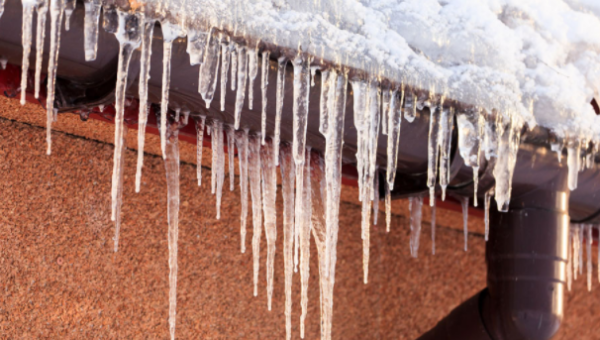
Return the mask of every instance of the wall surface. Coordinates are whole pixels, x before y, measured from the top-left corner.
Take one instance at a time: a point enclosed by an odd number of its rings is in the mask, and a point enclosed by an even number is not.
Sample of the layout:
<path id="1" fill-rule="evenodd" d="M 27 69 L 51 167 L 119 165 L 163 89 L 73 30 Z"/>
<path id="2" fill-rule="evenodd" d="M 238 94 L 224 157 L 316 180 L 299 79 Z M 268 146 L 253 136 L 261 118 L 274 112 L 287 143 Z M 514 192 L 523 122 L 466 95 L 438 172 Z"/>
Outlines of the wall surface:
<path id="1" fill-rule="evenodd" d="M 21 108 L 15 100 L 0 99 L 0 151 L 0 310 L 0 338 L 13 339 L 49 338 L 78 339 L 168 339 L 168 265 L 165 175 L 157 137 L 148 135 L 141 194 L 134 193 L 136 150 L 127 151 L 122 226 L 119 252 L 113 253 L 113 224 L 110 220 L 110 195 L 113 149 L 113 125 L 96 121 L 80 122 L 76 115 L 61 115 L 53 133 L 53 154 L 45 156 L 44 110 L 30 104 Z M 460 303 L 484 287 L 486 276 L 481 218 L 471 216 L 469 223 L 469 252 L 463 252 L 462 217 L 459 212 L 438 210 L 436 256 L 431 255 L 429 209 L 424 207 L 424 230 L 418 259 L 409 258 L 407 201 L 395 200 L 391 233 L 385 232 L 383 211 L 379 215 L 379 225 L 372 229 L 370 275 L 369 285 L 362 284 L 360 213 L 357 188 L 344 186 L 342 196 L 333 327 L 333 339 L 415 339 Z M 234 192 L 224 191 L 221 221 L 215 218 L 215 199 L 210 193 L 210 149 L 204 148 L 202 188 L 196 186 L 195 145 L 182 144 L 177 337 L 181 339 L 281 339 L 285 336 L 282 243 L 282 230 L 278 230 L 273 311 L 267 311 L 265 279 L 266 240 L 262 239 L 259 296 L 252 297 L 251 227 L 247 237 L 248 252 L 239 252 L 239 192 L 237 184 Z M 566 298 L 566 318 L 558 339 L 600 339 L 595 327 L 600 323 L 600 290 L 586 291 L 581 277 Z M 311 270 L 306 339 L 319 339 L 319 298 L 316 248 L 312 243 Z M 300 279 L 296 273 L 293 285 L 293 339 L 299 339 Z M 128 136 L 128 145 L 135 148 L 137 131 L 131 130 Z M 282 223 L 282 199 L 278 191 L 278 226 Z"/>

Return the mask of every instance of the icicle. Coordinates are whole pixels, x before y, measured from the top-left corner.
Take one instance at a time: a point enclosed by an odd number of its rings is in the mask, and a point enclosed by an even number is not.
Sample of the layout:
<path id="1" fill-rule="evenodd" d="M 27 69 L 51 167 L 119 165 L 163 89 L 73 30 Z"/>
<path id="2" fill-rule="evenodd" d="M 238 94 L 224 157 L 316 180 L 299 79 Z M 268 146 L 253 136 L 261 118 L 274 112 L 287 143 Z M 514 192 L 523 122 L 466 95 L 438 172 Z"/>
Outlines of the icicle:
<path id="1" fill-rule="evenodd" d="M 573 241 L 573 280 L 577 280 L 579 269 L 578 269 L 580 261 L 579 260 L 580 246 L 581 248 L 581 241 L 579 237 L 579 226 L 577 225 L 572 225 Z"/>
<path id="2" fill-rule="evenodd" d="M 592 226 L 588 224 L 586 227 L 587 233 L 586 237 L 587 249 L 587 285 L 588 291 L 592 291 L 592 242 L 593 244 L 592 235 Z"/>
<path id="3" fill-rule="evenodd" d="M 70 30 L 70 21 L 71 17 L 76 5 L 76 0 L 63 0 L 65 3 L 65 30 L 68 31 Z"/>
<path id="4" fill-rule="evenodd" d="M 51 127 L 54 115 L 54 110 L 55 88 L 57 68 L 59 47 L 60 47 L 60 41 L 61 25 L 65 7 L 65 3 L 60 0 L 50 2 L 50 14 L 51 22 L 50 26 L 51 30 L 49 55 L 47 81 L 47 100 L 46 104 L 47 116 L 46 127 L 47 151 L 47 155 L 51 155 Z"/>
<path id="5" fill-rule="evenodd" d="M 570 139 L 567 143 L 568 159 L 567 157 L 568 171 L 568 182 L 570 191 L 577 189 L 578 175 L 581 160 L 580 155 L 580 141 L 577 139 Z"/>
<path id="6" fill-rule="evenodd" d="M 21 105 L 25 105 L 29 65 L 29 57 L 31 49 L 32 37 L 33 16 L 33 12 L 35 8 L 35 1 L 30 0 L 22 1 L 23 12 L 22 17 L 22 49 L 23 47 L 22 63 L 21 82 L 20 86 L 21 96 L 20 101 Z"/>
<path id="7" fill-rule="evenodd" d="M 146 128 L 149 110 L 148 103 L 148 81 L 150 77 L 150 65 L 152 48 L 151 48 L 154 26 L 154 20 L 145 20 L 145 15 L 142 15 L 142 23 L 143 25 L 141 41 L 140 72 L 138 90 L 139 98 L 138 129 L 138 148 L 136 174 L 135 187 L 136 194 L 140 192 L 142 171 L 143 166 Z M 95 46 L 94 48 L 94 60 L 95 58 Z"/>
<path id="8" fill-rule="evenodd" d="M 387 129 L 388 127 L 387 150 L 387 181 L 390 191 L 394 188 L 397 164 L 400 133 L 402 118 L 401 105 L 404 99 L 404 85 L 402 85 L 399 91 L 400 93 L 398 99 L 398 90 L 393 90 L 390 96 L 388 118 Z"/>
<path id="9" fill-rule="evenodd" d="M 381 93 L 377 81 L 371 81 L 368 88 L 365 115 L 363 122 L 364 124 L 361 138 L 363 145 L 361 158 L 363 158 L 362 164 L 363 168 L 362 200 L 362 221 L 361 226 L 363 245 L 363 261 L 364 283 L 368 283 L 368 272 L 370 241 L 370 232 L 371 202 L 375 196 L 373 185 L 374 177 L 376 174 L 377 146 L 379 127 Z"/>
<path id="10" fill-rule="evenodd" d="M 253 266 L 254 270 L 253 274 L 254 282 L 254 296 L 258 296 L 258 278 L 259 270 L 260 244 L 262 229 L 262 216 L 261 185 L 261 169 L 260 146 L 260 141 L 258 137 L 253 136 L 249 138 L 249 158 L 248 170 L 251 193 L 252 201 L 253 235 L 252 241 L 253 257 Z"/>
<path id="11" fill-rule="evenodd" d="M 332 253 L 332 249 L 337 243 L 337 236 L 339 228 L 339 212 L 341 189 L 342 156 L 346 102 L 347 86 L 347 77 L 345 73 L 339 73 L 335 70 L 331 70 L 327 79 L 329 93 L 327 97 L 327 118 L 328 120 L 327 125 L 325 159 L 325 172 L 327 195 L 325 217 L 326 224 L 325 247 L 326 254 Z M 324 271 L 327 276 L 330 271 L 329 265 L 333 259 L 327 254 L 324 261 L 325 266 Z"/>
<path id="12" fill-rule="evenodd" d="M 234 138 L 235 140 L 234 134 L 234 130 L 232 126 L 227 125 L 225 129 L 227 138 L 228 161 L 229 171 L 230 191 L 234 191 L 235 184 L 234 161 Z"/>
<path id="13" fill-rule="evenodd" d="M 351 81 L 353 92 L 353 113 L 354 123 L 357 133 L 357 150 L 356 154 L 358 178 L 359 194 L 359 200 L 362 201 L 363 193 L 363 185 L 366 161 L 365 156 L 366 140 L 365 136 L 366 130 L 365 114 L 367 106 L 367 83 L 361 80 L 353 80 Z M 361 238 L 362 236 L 362 230 L 361 232 Z"/>
<path id="14" fill-rule="evenodd" d="M 460 154 L 466 165 L 472 167 L 473 171 L 474 193 L 474 199 L 473 204 L 476 208 L 477 206 L 478 172 L 480 163 L 481 134 L 481 130 L 484 120 L 477 109 L 470 109 L 463 112 L 457 113 L 458 143 Z"/>
<path id="15" fill-rule="evenodd" d="M 310 73 L 310 67 L 309 69 L 310 60 L 304 60 L 300 54 L 293 60 L 294 73 L 293 123 L 293 153 L 295 164 L 298 169 L 302 169 L 305 160 L 306 142 L 306 136 L 308 109 Z M 296 171 L 296 195 L 297 195 L 295 213 L 297 222 L 304 213 L 303 211 L 304 207 L 301 200 L 297 197 L 303 197 L 303 190 L 305 185 L 303 181 L 304 177 L 304 171 Z M 297 272 L 298 258 L 298 249 L 300 245 L 300 228 L 295 228 L 295 252 L 294 256 L 295 268 Z"/>
<path id="16" fill-rule="evenodd" d="M 235 118 L 234 127 L 236 130 L 240 128 L 241 113 L 243 106 L 244 101 L 247 82 L 248 72 L 248 59 L 246 51 L 246 47 L 240 45 L 236 45 L 236 49 L 238 57 L 237 70 L 237 87 L 235 107 Z"/>
<path id="17" fill-rule="evenodd" d="M 218 76 L 221 47 L 221 38 L 218 38 L 216 34 L 210 34 L 206 47 L 206 51 L 204 55 L 204 60 L 200 67 L 199 78 L 198 84 L 199 84 L 198 90 L 206 104 L 206 108 L 208 109 L 214 97 Z"/>
<path id="18" fill-rule="evenodd" d="M 390 232 L 391 222 L 391 193 L 389 184 L 386 181 L 385 188 L 385 198 L 386 218 L 386 232 L 388 233 Z"/>
<path id="19" fill-rule="evenodd" d="M 431 229 L 432 249 L 432 254 L 435 255 L 436 251 L 435 239 L 436 231 L 436 204 L 434 199 L 434 203 L 435 204 L 431 205 L 431 223 L 430 221 Z"/>
<path id="20" fill-rule="evenodd" d="M 294 72 L 294 89 L 293 112 L 293 153 L 295 162 L 297 166 L 301 166 L 304 162 L 306 143 L 307 119 L 308 114 L 310 82 L 310 60 L 304 59 L 300 54 L 293 60 Z M 299 184 L 303 183 L 300 176 Z"/>
<path id="21" fill-rule="evenodd" d="M 335 268 L 337 256 L 336 252 L 337 244 L 337 231 L 333 234 L 331 252 L 327 252 L 326 247 L 326 212 L 327 202 L 329 195 L 326 184 L 327 180 L 324 169 L 323 160 L 319 155 L 313 153 L 311 170 L 312 206 L 311 218 L 312 224 L 312 231 L 318 252 L 319 266 L 321 318 L 321 340 L 331 340 L 331 332 L 333 304 L 333 291 L 335 280 Z M 325 258 L 330 258 L 329 272 L 325 272 Z"/>
<path id="22" fill-rule="evenodd" d="M 261 114 L 261 132 L 262 140 L 261 142 L 264 146 L 266 136 L 267 100 L 268 75 L 270 64 L 269 65 L 270 52 L 264 51 L 262 54 L 261 79 L 261 93 L 262 97 L 261 102 L 262 109 Z"/>
<path id="23" fill-rule="evenodd" d="M 277 228 L 276 221 L 277 217 L 276 208 L 276 200 L 277 182 L 276 167 L 273 162 L 273 147 L 271 143 L 266 143 L 261 150 L 261 154 L 263 201 L 264 224 L 268 250 L 267 257 L 267 286 L 268 310 L 271 311 L 273 289 L 274 267 L 275 250 L 277 234 Z"/>
<path id="24" fill-rule="evenodd" d="M 374 196 L 372 200 L 373 202 L 373 225 L 375 226 L 377 225 L 379 209 L 379 176 L 377 171 L 375 175 L 373 187 Z"/>
<path id="25" fill-rule="evenodd" d="M 450 177 L 451 156 L 452 140 L 452 134 L 454 118 L 454 108 L 444 108 L 440 117 L 439 140 L 439 175 L 440 185 L 442 189 L 442 200 L 444 200 L 446 195 L 446 189 L 449 183 Z"/>
<path id="26" fill-rule="evenodd" d="M 280 166 L 282 181 L 282 192 L 284 208 L 283 214 L 284 226 L 283 230 L 284 236 L 284 243 L 283 250 L 285 274 L 285 307 L 286 329 L 286 340 L 291 340 L 291 325 L 292 303 L 292 287 L 293 265 L 294 231 L 294 192 L 295 164 L 293 160 L 291 147 L 286 145 L 281 148 L 280 154 L 281 166 Z"/>
<path id="27" fill-rule="evenodd" d="M 197 137 L 197 178 L 199 188 L 201 185 L 202 177 L 201 173 L 202 167 L 202 156 L 203 144 L 205 124 L 205 116 L 201 116 L 195 120 L 196 133 Z"/>
<path id="28" fill-rule="evenodd" d="M 573 238 L 573 234 L 572 229 L 569 229 L 568 236 L 567 247 L 568 245 L 567 252 L 567 264 L 566 268 L 567 286 L 568 291 L 571 291 L 572 284 L 573 268 L 573 255 L 572 250 Z M 599 258 L 600 256 L 600 250 L 599 252 Z"/>
<path id="29" fill-rule="evenodd" d="M 416 117 L 417 109 L 416 105 L 417 107 L 416 101 L 417 103 L 417 97 L 415 93 L 411 90 L 412 91 L 407 91 L 406 96 L 404 103 L 404 118 L 410 123 L 412 123 Z"/>
<path id="30" fill-rule="evenodd" d="M 485 241 L 487 242 L 489 239 L 489 212 L 491 200 L 491 197 L 494 196 L 494 187 L 492 187 L 485 193 L 484 200 L 484 215 L 485 235 Z"/>
<path id="31" fill-rule="evenodd" d="M 392 90 L 388 87 L 384 87 L 382 90 L 382 95 L 381 118 L 382 126 L 381 133 L 384 135 L 388 135 L 389 112 L 392 93 L 391 94 Z M 395 95 L 395 90 L 393 94 Z"/>
<path id="32" fill-rule="evenodd" d="M 121 218 L 121 213 L 123 190 L 124 168 L 123 164 L 125 156 L 124 157 L 124 152 L 126 149 L 126 142 L 125 138 L 127 131 L 126 125 L 123 128 L 123 138 L 121 144 L 121 148 L 119 151 L 120 157 L 119 161 L 120 165 L 117 176 L 117 193 L 115 211 L 115 216 L 114 220 L 115 224 L 115 235 L 113 239 L 114 243 L 114 252 L 118 251 L 119 238 L 120 234 Z M 115 153 L 117 152 L 115 149 Z"/>
<path id="33" fill-rule="evenodd" d="M 274 148 L 274 158 L 275 165 L 279 165 L 279 153 L 281 121 L 282 112 L 283 108 L 283 103 L 285 83 L 285 71 L 288 61 L 286 57 L 279 57 L 278 60 L 277 76 L 276 93 L 276 112 L 274 134 L 273 142 Z"/>
<path id="34" fill-rule="evenodd" d="M 141 44 L 140 27 L 140 16 L 123 12 L 118 12 L 118 28 L 115 34 L 120 46 L 117 73 L 117 82 L 115 90 L 115 145 L 113 161 L 112 186 L 111 191 L 111 220 L 117 222 L 117 232 L 119 228 L 121 204 L 122 202 L 122 182 L 124 156 L 123 152 L 125 148 L 124 143 L 125 139 L 124 110 L 127 79 L 129 65 L 133 51 Z M 115 253 L 118 248 L 118 234 L 115 235 Z"/>
<path id="35" fill-rule="evenodd" d="M 245 253 L 246 248 L 245 244 L 248 209 L 248 187 L 249 147 L 249 142 L 248 129 L 244 129 L 243 132 L 236 133 L 235 138 L 238 154 L 239 162 L 241 205 L 241 211 L 240 220 L 241 224 L 240 228 L 241 252 Z"/>
<path id="36" fill-rule="evenodd" d="M 96 59 L 97 53 L 98 29 L 100 14 L 101 9 L 102 5 L 100 0 L 84 0 L 85 13 L 84 24 L 84 39 L 85 61 L 92 61 Z"/>
<path id="37" fill-rule="evenodd" d="M 310 148 L 307 148 L 306 159 L 301 168 L 297 165 L 298 169 L 303 169 L 304 175 L 303 189 L 301 191 L 302 197 L 296 197 L 296 228 L 299 229 L 300 257 L 301 291 L 301 308 L 302 310 L 300 322 L 300 326 L 301 338 L 304 338 L 305 330 L 305 321 L 307 313 L 308 299 L 308 292 L 310 261 L 310 238 L 311 228 L 312 206 L 311 198 L 312 198 L 311 188 L 310 159 Z M 301 217 L 297 215 L 298 200 L 303 205 Z"/>
<path id="38" fill-rule="evenodd" d="M 583 256 L 583 252 L 584 248 L 583 243 L 585 239 L 584 236 L 584 230 L 585 226 L 583 225 L 579 225 L 578 228 L 579 235 L 578 236 L 578 240 L 579 244 L 578 249 L 578 258 L 579 262 L 578 265 L 579 271 L 579 275 L 583 275 L 583 262 L 584 264 Z"/>
<path id="39" fill-rule="evenodd" d="M 228 72 L 229 72 L 231 56 L 231 47 L 229 43 L 229 38 L 225 39 L 221 36 L 221 86 L 220 90 L 221 94 L 221 111 L 225 111 L 225 103 L 227 88 Z"/>
<path id="40" fill-rule="evenodd" d="M 235 92 L 236 88 L 236 84 L 238 65 L 238 58 L 237 47 L 235 47 L 239 45 L 232 43 L 231 46 L 231 85 L 230 89 Z"/>
<path id="41" fill-rule="evenodd" d="M 167 118 L 168 111 L 169 95 L 171 72 L 171 65 L 172 43 L 180 34 L 178 26 L 164 22 L 161 22 L 161 26 L 163 37 L 163 70 L 162 79 L 161 102 L 161 122 L 160 126 L 161 148 L 163 156 L 163 159 L 166 158 L 166 142 Z"/>
<path id="42" fill-rule="evenodd" d="M 428 143 L 428 159 L 427 186 L 429 187 L 430 195 L 430 206 L 435 198 L 435 188 L 438 172 L 439 150 L 440 121 L 443 120 L 442 114 L 443 108 L 443 99 L 442 97 L 435 107 L 431 108 Z"/>
<path id="43" fill-rule="evenodd" d="M 196 30 L 190 30 L 188 34 L 187 45 L 186 51 L 190 57 L 190 66 L 199 65 L 203 63 L 205 50 L 206 49 L 207 41 L 209 38 L 209 33 Z"/>
<path id="44" fill-rule="evenodd" d="M 248 88 L 248 106 L 249 110 L 253 110 L 254 90 L 254 82 L 258 74 L 258 48 L 254 49 L 247 49 L 248 63 L 248 83 L 249 81 Z"/>
<path id="45" fill-rule="evenodd" d="M 325 136 L 327 135 L 328 121 L 329 120 L 328 115 L 328 99 L 330 82 L 329 79 L 329 70 L 321 70 L 321 83 L 320 106 L 320 117 L 319 132 Z"/>
<path id="46" fill-rule="evenodd" d="M 41 77 L 43 57 L 45 37 L 47 15 L 48 11 L 48 1 L 39 1 L 37 7 L 37 15 L 36 38 L 36 59 L 35 80 L 34 97 L 38 100 L 41 86 Z M 1 17 L 1 10 L 0 15 Z"/>
<path id="47" fill-rule="evenodd" d="M 517 154 L 519 147 L 522 124 L 513 122 L 511 122 L 504 130 L 500 136 L 498 146 L 498 158 L 493 173 L 495 180 L 495 197 L 499 211 L 505 212 L 508 211 L 512 186 L 512 179 L 517 157 Z"/>
<path id="48" fill-rule="evenodd" d="M 212 193 L 216 195 L 216 218 L 220 220 L 220 211 L 222 195 L 222 190 L 224 182 L 224 167 L 225 159 L 224 152 L 223 129 L 223 123 L 213 119 L 211 144 L 212 148 L 212 167 L 211 171 L 212 179 Z"/>
<path id="49" fill-rule="evenodd" d="M 464 243 L 464 251 L 468 251 L 468 216 L 469 202 L 469 198 L 467 197 L 461 197 L 461 202 L 463 217 L 463 223 Z"/>
<path id="50" fill-rule="evenodd" d="M 499 139 L 496 122 L 493 115 L 489 113 L 484 115 L 484 122 L 483 147 L 485 154 L 485 158 L 489 161 L 493 157 L 498 157 L 498 149 Z"/>
<path id="51" fill-rule="evenodd" d="M 410 222 L 410 228 L 411 232 L 410 237 L 410 253 L 413 258 L 417 258 L 421 231 L 422 211 L 423 198 L 420 196 L 409 198 Z"/>
<path id="52" fill-rule="evenodd" d="M 168 222 L 169 271 L 169 324 L 171 339 L 175 340 L 176 315 L 177 293 L 177 276 L 178 266 L 177 262 L 178 248 L 178 232 L 180 197 L 179 188 L 180 167 L 179 162 L 178 131 L 176 122 L 173 126 L 169 126 L 169 130 L 167 136 L 165 165 L 167 182 Z"/>

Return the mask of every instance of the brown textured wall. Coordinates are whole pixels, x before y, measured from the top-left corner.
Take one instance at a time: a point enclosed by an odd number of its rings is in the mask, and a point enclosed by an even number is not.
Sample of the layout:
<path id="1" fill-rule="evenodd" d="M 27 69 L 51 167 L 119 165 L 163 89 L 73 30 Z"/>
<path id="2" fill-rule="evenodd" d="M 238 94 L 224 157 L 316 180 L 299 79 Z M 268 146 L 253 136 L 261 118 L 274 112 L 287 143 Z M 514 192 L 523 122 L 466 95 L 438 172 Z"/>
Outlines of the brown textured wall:
<path id="1" fill-rule="evenodd" d="M 21 107 L 3 98 L 0 105 L 0 152 L 0 290 L 0 334 L 7 339 L 53 338 L 168 339 L 168 283 L 166 201 L 166 186 L 162 159 L 156 156 L 158 149 L 157 136 L 149 136 L 141 194 L 134 194 L 135 151 L 127 151 L 126 158 L 123 219 L 119 253 L 112 252 L 113 225 L 110 221 L 110 184 L 112 168 L 112 125 L 94 121 L 83 123 L 74 115 L 61 115 L 53 133 L 53 155 L 46 157 L 42 110 L 31 106 Z M 481 236 L 481 219 L 470 218 L 469 252 L 462 251 L 461 215 L 452 211 L 438 211 L 437 255 L 430 255 L 429 209 L 424 208 L 424 228 L 419 259 L 409 258 L 406 200 L 395 201 L 391 233 L 386 234 L 383 226 L 384 214 L 379 215 L 380 225 L 372 230 L 370 277 L 369 285 L 362 284 L 360 217 L 356 188 L 343 187 L 334 306 L 334 339 L 413 339 L 431 327 L 458 304 L 485 286 L 484 242 Z M 179 339 L 258 339 L 284 338 L 282 232 L 278 234 L 273 311 L 267 312 L 265 281 L 266 240 L 262 240 L 259 296 L 253 298 L 251 252 L 242 255 L 239 250 L 239 190 L 223 193 L 222 220 L 215 220 L 215 201 L 207 185 L 210 180 L 210 149 L 205 150 L 202 188 L 196 187 L 195 146 L 183 143 L 182 150 L 179 273 L 177 334 Z M 558 339 L 600 339 L 594 330 L 600 319 L 597 307 L 600 298 L 597 288 L 589 295 L 581 278 L 567 296 L 565 324 Z M 318 278 L 316 250 L 313 243 L 306 339 L 317 339 L 319 331 Z M 299 339 L 300 294 L 299 275 L 294 275 L 293 338 Z M 281 226 L 281 196 L 278 192 L 278 222 Z M 135 131 L 130 131 L 129 145 L 135 147 Z"/>

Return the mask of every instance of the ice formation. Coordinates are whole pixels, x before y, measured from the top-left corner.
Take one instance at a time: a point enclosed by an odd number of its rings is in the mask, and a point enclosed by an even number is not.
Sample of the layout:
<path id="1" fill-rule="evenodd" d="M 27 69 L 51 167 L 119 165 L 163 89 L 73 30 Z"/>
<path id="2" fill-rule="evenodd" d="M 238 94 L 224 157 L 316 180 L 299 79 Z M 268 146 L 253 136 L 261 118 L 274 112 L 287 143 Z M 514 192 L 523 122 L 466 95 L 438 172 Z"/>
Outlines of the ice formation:
<path id="1" fill-rule="evenodd" d="M 430 193 L 432 250 L 435 255 L 435 200 L 438 183 L 444 200 L 450 183 L 451 150 L 455 117 L 460 156 L 473 172 L 473 205 L 477 207 L 479 172 L 483 156 L 494 165 L 495 186 L 484 193 L 485 237 L 488 241 L 490 204 L 493 196 L 501 212 L 509 209 L 513 173 L 523 128 L 546 127 L 557 137 L 551 148 L 561 156 L 563 145 L 567 150 L 568 181 L 571 191 L 577 188 L 578 171 L 591 166 L 600 138 L 600 123 L 589 103 L 600 91 L 600 39 L 588 33 L 600 30 L 600 7 L 589 0 L 550 0 L 541 8 L 537 1 L 500 0 L 495 2 L 412 0 L 398 2 L 345 0 L 304 2 L 208 0 L 148 2 L 151 6 L 124 11 L 99 0 L 85 0 L 84 47 L 86 61 L 97 58 L 99 14 L 103 6 L 103 29 L 116 35 L 120 47 L 115 98 L 115 145 L 111 197 L 111 217 L 115 222 L 115 252 L 120 228 L 125 142 L 124 109 L 129 62 L 133 51 L 140 47 L 138 153 L 135 189 L 140 192 L 145 132 L 149 112 L 148 91 L 152 39 L 156 22 L 160 20 L 163 43 L 163 75 L 159 118 L 161 145 L 168 182 L 169 266 L 169 326 L 172 339 L 175 335 L 179 185 L 178 130 L 192 113 L 197 133 L 197 174 L 200 187 L 205 127 L 211 133 L 212 158 L 211 189 L 216 196 L 218 219 L 225 172 L 225 137 L 227 143 L 230 189 L 234 189 L 234 143 L 239 162 L 241 204 L 240 227 L 240 250 L 244 253 L 248 208 L 248 186 L 252 202 L 254 291 L 257 296 L 260 241 L 264 226 L 267 243 L 267 293 L 269 310 L 272 302 L 276 232 L 276 165 L 281 167 L 284 208 L 283 248 L 284 252 L 286 339 L 291 339 L 291 298 L 292 272 L 300 265 L 302 301 L 301 336 L 307 311 L 311 231 L 318 248 L 321 301 L 321 338 L 330 340 L 342 170 L 346 100 L 349 82 L 353 96 L 353 122 L 356 129 L 356 164 L 362 213 L 361 228 L 364 283 L 368 281 L 371 214 L 376 225 L 379 198 L 378 167 L 385 167 L 386 231 L 390 230 L 392 192 L 397 171 L 402 115 L 409 124 L 424 115 L 429 123 L 427 184 Z M 37 13 L 35 80 L 34 97 L 40 97 L 45 20 L 50 10 L 50 42 L 46 105 L 48 155 L 51 151 L 51 123 L 56 120 L 55 89 L 62 18 L 67 30 L 76 1 L 23 0 L 21 103 L 26 101 L 34 9 Z M 186 36 L 191 65 L 200 65 L 198 92 L 209 109 L 220 77 L 220 111 L 225 111 L 227 81 L 235 95 L 232 127 L 224 120 L 185 111 L 182 123 L 178 108 L 174 121 L 169 109 L 170 70 L 173 40 Z M 591 226 L 575 226 L 571 229 L 567 270 L 568 288 L 583 270 L 583 241 L 587 243 L 588 289 L 591 289 Z M 318 71 L 320 75 L 319 132 L 326 138 L 323 157 L 312 151 L 307 136 L 309 95 Z M 247 91 L 249 110 L 254 106 L 254 82 L 260 70 L 261 99 L 260 134 L 242 125 L 242 112 Z M 410 254 L 417 258 L 421 231 L 423 196 L 410 198 Z M 275 122 L 271 141 L 267 137 L 267 96 L 271 54 L 277 58 Z M 292 108 L 284 107 L 285 71 L 289 60 L 294 72 Z M 293 121 L 291 146 L 281 139 L 282 114 L 291 108 Z M 378 162 L 378 141 L 383 134 L 386 141 L 386 162 Z M 468 197 L 463 197 L 465 251 L 467 247 Z M 234 9 L 233 13 L 244 13 L 243 17 L 219 9 L 223 6 Z M 265 50 L 274 45 L 288 52 Z M 180 13 L 182 21 L 168 21 Z"/>

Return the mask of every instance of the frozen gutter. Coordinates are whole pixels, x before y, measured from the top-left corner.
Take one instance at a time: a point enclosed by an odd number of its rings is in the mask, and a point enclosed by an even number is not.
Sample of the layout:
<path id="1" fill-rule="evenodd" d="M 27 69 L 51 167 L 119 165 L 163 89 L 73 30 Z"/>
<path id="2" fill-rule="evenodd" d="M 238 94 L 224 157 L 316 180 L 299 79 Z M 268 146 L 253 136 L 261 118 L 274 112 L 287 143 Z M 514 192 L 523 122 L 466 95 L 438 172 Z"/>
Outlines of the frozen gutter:
<path id="1" fill-rule="evenodd" d="M 581 189 L 581 183 L 598 183 L 595 156 L 600 128 L 590 102 L 597 90 L 597 41 L 584 35 L 585 29 L 600 27 L 598 18 L 580 11 L 569 11 L 560 0 L 551 3 L 567 13 L 563 18 L 553 9 L 538 11 L 533 4 L 505 0 L 491 7 L 474 1 L 425 2 L 406 1 L 401 3 L 341 1 L 299 3 L 217 1 L 207 0 L 183 2 L 148 2 L 145 9 L 125 3 L 106 2 L 96 52 L 92 38 L 98 21 L 97 3 L 86 2 L 86 16 L 81 5 L 74 8 L 70 32 L 62 31 L 61 15 L 67 15 L 76 3 L 67 1 L 52 2 L 49 39 L 60 52 L 58 68 L 49 67 L 47 116 L 49 141 L 55 106 L 59 111 L 82 110 L 85 116 L 92 107 L 116 102 L 114 111 L 104 112 L 115 116 L 115 166 L 113 174 L 113 218 L 119 226 L 123 129 L 129 119 L 156 128 L 160 135 L 169 180 L 170 330 L 174 338 L 178 199 L 177 137 L 195 138 L 196 130 L 190 123 L 205 124 L 218 142 L 213 144 L 213 192 L 219 197 L 224 182 L 224 128 L 230 146 L 233 124 L 238 151 L 242 148 L 241 172 L 251 176 L 241 183 L 242 192 L 251 193 L 253 216 L 264 213 L 269 251 L 268 269 L 272 271 L 273 239 L 271 195 L 262 203 L 261 189 L 270 194 L 273 167 L 261 162 L 277 162 L 280 155 L 295 164 L 296 197 L 285 196 L 294 211 L 297 224 L 291 235 L 286 228 L 286 246 L 291 241 L 299 253 L 304 293 L 307 287 L 306 247 L 312 226 L 323 268 L 321 275 L 323 338 L 330 337 L 340 175 L 344 173 L 342 163 L 355 164 L 363 210 L 362 229 L 365 284 L 368 280 L 370 212 L 380 196 L 413 196 L 411 254 L 418 255 L 421 197 L 429 191 L 432 205 L 441 185 L 441 195 L 459 194 L 462 202 L 474 193 L 482 203 L 493 186 L 499 210 L 513 212 L 534 188 L 546 187 L 558 176 L 567 176 L 573 205 L 560 209 L 561 216 L 570 208 L 578 221 L 587 220 L 598 211 L 590 185 Z M 0 47 L 12 63 L 21 64 L 20 37 L 17 22 L 0 20 Z M 254 267 L 257 274 L 262 219 L 252 219 Z M 293 148 L 262 146 L 259 130 L 293 143 Z M 147 97 L 149 102 L 162 105 L 137 113 L 126 96 Z M 561 152 L 566 145 L 568 171 L 558 162 L 549 147 Z M 21 11 L 16 1 L 8 0 L 7 9 L 17 19 Z M 225 59 L 232 67 L 231 78 L 226 85 L 228 73 L 218 69 Z M 240 217 L 244 236 L 246 216 Z M 553 26 L 559 18 L 564 27 Z M 153 30 L 155 19 L 162 25 Z M 553 144 L 547 144 L 552 130 Z"/>

